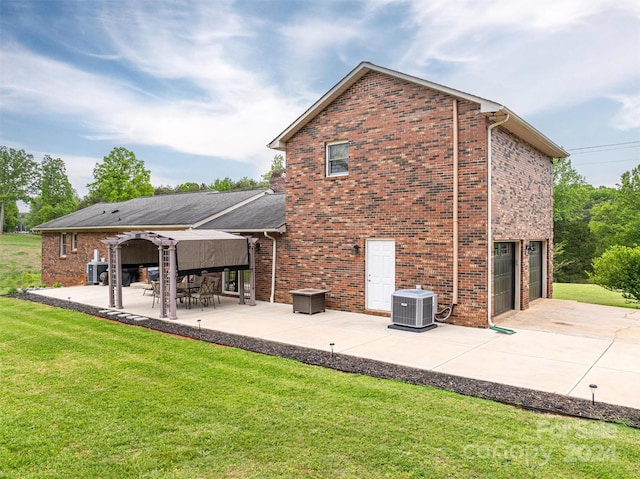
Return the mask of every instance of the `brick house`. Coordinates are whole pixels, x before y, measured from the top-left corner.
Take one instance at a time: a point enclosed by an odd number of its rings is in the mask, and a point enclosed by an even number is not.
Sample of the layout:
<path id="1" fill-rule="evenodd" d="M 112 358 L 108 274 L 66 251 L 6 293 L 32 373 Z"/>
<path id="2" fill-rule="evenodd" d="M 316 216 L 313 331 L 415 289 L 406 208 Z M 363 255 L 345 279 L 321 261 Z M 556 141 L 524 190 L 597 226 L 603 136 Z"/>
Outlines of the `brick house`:
<path id="1" fill-rule="evenodd" d="M 452 323 L 486 328 L 494 317 L 514 309 L 526 309 L 533 299 L 552 296 L 552 158 L 567 157 L 567 153 L 503 105 L 363 61 L 280 134 L 268 146 L 286 153 L 286 234 L 279 240 L 277 256 L 276 302 L 291 302 L 289 290 L 307 287 L 328 288 L 327 307 L 333 309 L 389 315 L 393 290 L 414 288 L 419 285 L 438 294 L 439 305 L 455 304 Z"/>
<path id="2" fill-rule="evenodd" d="M 117 234 L 142 230 L 159 231 L 200 229 L 207 230 L 217 230 L 259 238 L 259 252 L 256 256 L 256 299 L 269 301 L 275 295 L 272 289 L 273 261 L 273 245 L 285 230 L 284 219 L 284 197 L 282 193 L 274 194 L 273 190 L 258 190 L 223 192 L 200 192 L 137 198 L 117 203 L 99 203 L 38 226 L 32 230 L 42 235 L 42 283 L 50 285 L 58 283 L 64 286 L 84 285 L 88 282 L 87 265 L 93 258 L 96 249 L 100 258 L 107 258 L 107 247 L 102 241 Z M 223 273 L 223 292 L 238 295 L 234 288 L 237 283 L 236 271 Z"/>

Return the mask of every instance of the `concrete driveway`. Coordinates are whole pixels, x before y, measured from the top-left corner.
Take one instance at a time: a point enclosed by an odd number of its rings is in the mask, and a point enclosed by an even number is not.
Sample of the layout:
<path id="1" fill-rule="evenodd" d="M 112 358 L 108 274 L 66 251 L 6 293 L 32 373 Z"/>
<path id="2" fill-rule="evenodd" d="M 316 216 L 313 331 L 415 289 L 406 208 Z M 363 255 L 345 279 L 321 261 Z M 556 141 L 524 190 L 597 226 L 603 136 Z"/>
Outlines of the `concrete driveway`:
<path id="1" fill-rule="evenodd" d="M 640 409 L 640 310 L 587 305 L 571 301 L 538 300 L 526 311 L 514 313 L 501 319 L 498 324 L 515 330 L 518 334 L 506 335 L 487 329 L 477 329 L 444 324 L 424 333 L 408 332 L 388 329 L 389 318 L 332 310 L 312 315 L 293 313 L 291 305 L 260 302 L 255 306 L 239 305 L 238 298 L 223 298 L 216 308 L 179 308 L 177 322 L 196 327 L 322 350 L 371 359 L 471 378 L 590 399 L 589 384 L 598 384 L 595 400 Z M 35 293 L 106 309 L 108 292 L 100 285 L 40 290 Z M 151 308 L 151 296 L 143 296 L 140 289 L 123 288 L 124 309 L 107 313 L 158 318 L 159 308 Z"/>
<path id="2" fill-rule="evenodd" d="M 567 394 L 586 398 L 590 398 L 589 384 L 597 384 L 596 399 L 606 402 L 640 408 L 640 309 L 624 308 L 594 305 L 565 300 L 542 299 L 534 302 L 528 310 L 513 313 L 498 321 L 498 325 L 522 332 L 530 332 L 528 344 L 523 344 L 523 354 L 536 354 L 537 348 L 541 348 L 548 356 L 554 349 L 559 354 L 566 354 L 565 361 L 582 363 L 581 356 L 595 356 L 595 360 L 589 366 L 583 376 Z M 535 341 L 536 335 L 542 343 Z M 562 374 L 558 371 L 553 374 Z"/>
<path id="3" fill-rule="evenodd" d="M 640 304 L 638 309 L 624 308 L 587 304 L 567 300 L 541 299 L 533 302 L 528 310 L 515 312 L 496 322 L 496 324 L 506 327 L 539 331 L 610 340 L 618 339 L 640 344 Z"/>

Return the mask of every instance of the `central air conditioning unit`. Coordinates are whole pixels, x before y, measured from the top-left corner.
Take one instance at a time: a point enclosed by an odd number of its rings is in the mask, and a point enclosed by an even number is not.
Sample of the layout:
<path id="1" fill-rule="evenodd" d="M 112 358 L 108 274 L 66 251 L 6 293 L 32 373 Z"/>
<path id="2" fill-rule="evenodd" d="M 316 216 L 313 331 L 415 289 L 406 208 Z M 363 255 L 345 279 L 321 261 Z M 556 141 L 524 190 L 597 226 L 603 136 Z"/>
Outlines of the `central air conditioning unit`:
<path id="1" fill-rule="evenodd" d="M 87 284 L 91 284 L 95 285 L 99 284 L 99 278 L 101 273 L 107 270 L 108 266 L 108 262 L 93 261 L 88 263 L 87 264 Z"/>
<path id="2" fill-rule="evenodd" d="M 417 289 L 411 289 L 409 290 L 399 290 L 392 293 L 392 307 L 391 316 L 392 324 L 388 327 L 396 329 L 409 329 L 424 330 L 436 327 L 435 320 L 435 315 L 437 311 L 437 295 L 432 291 Z"/>

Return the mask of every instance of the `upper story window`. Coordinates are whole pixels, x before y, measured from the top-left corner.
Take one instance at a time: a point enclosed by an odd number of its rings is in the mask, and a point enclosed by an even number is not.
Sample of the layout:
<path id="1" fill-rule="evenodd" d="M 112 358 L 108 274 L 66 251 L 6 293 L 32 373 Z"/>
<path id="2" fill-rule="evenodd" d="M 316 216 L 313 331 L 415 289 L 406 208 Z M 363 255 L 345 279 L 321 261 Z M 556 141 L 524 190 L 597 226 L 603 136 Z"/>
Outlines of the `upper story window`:
<path id="1" fill-rule="evenodd" d="M 75 252 L 77 251 L 78 247 L 78 237 L 77 233 L 73 233 L 71 242 L 72 244 L 72 251 Z"/>
<path id="2" fill-rule="evenodd" d="M 67 234 L 65 233 L 61 233 L 60 238 L 60 256 L 64 256 L 63 257 L 67 255 Z"/>
<path id="3" fill-rule="evenodd" d="M 348 141 L 336 142 L 328 143 L 326 147 L 326 160 L 327 176 L 343 176 L 348 174 Z"/>

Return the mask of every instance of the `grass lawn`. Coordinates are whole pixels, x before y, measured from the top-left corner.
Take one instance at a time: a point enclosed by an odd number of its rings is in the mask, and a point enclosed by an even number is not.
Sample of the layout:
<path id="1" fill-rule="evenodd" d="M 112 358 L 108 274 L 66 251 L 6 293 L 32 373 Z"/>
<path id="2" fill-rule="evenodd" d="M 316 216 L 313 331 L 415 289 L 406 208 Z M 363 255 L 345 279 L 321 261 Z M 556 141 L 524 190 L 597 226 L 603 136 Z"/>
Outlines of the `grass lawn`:
<path id="1" fill-rule="evenodd" d="M 0 294 L 6 294 L 10 288 L 18 288 L 34 286 L 38 286 L 41 281 L 41 238 L 39 235 L 23 234 L 2 234 L 0 237 Z"/>
<path id="2" fill-rule="evenodd" d="M 543 415 L 496 403 L 429 388 L 349 374 L 219 346 L 101 320 L 83 314 L 7 298 L 0 298 L 0 478 L 10 478 L 371 478 L 500 478 L 637 477 L 640 473 L 640 431 L 621 425 Z"/>
<path id="3" fill-rule="evenodd" d="M 608 290 L 600 286 L 592 284 L 553 283 L 553 299 L 560 299 L 573 300 L 585 303 L 632 308 L 640 308 L 640 303 L 630 303 L 625 300 L 620 293 Z"/>

